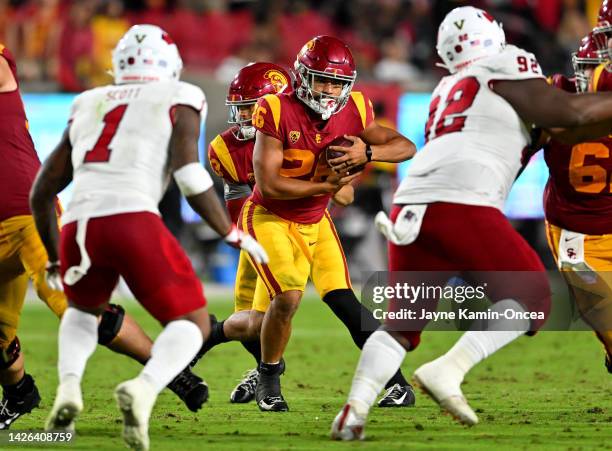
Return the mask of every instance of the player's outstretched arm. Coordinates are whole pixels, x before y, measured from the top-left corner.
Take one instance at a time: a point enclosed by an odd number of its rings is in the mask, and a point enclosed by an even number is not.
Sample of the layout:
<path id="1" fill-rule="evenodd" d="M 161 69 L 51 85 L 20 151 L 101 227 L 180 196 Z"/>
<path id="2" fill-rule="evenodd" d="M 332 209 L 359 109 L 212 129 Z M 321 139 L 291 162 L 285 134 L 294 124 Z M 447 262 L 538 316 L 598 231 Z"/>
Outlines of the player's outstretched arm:
<path id="1" fill-rule="evenodd" d="M 73 171 L 71 159 L 72 146 L 70 142 L 67 127 L 60 142 L 41 167 L 33 184 L 30 194 L 30 204 L 38 232 L 48 254 L 49 262 L 57 262 L 59 258 L 59 231 L 55 208 L 55 196 L 64 189 L 72 180 Z"/>
<path id="2" fill-rule="evenodd" d="M 495 81 L 492 86 L 493 90 L 511 104 L 523 121 L 549 129 L 557 138 L 570 142 L 578 142 L 588 139 L 598 138 L 609 134 L 612 129 L 612 92 L 577 94 L 569 93 L 549 85 L 542 79 L 530 79 L 511 81 Z M 567 130 L 558 130 L 554 128 L 562 128 Z"/>
<path id="3" fill-rule="evenodd" d="M 294 199 L 335 192 L 343 186 L 351 182 L 358 174 L 347 176 L 330 176 L 323 182 L 315 182 L 282 176 L 280 172 L 283 160 L 283 147 L 281 141 L 257 130 L 253 159 L 256 185 L 265 197 L 280 199 Z"/>
<path id="4" fill-rule="evenodd" d="M 198 142 L 200 130 L 200 114 L 192 108 L 187 106 L 178 106 L 175 111 L 173 132 L 169 143 L 170 161 L 170 167 L 179 187 L 190 205 L 214 230 L 222 236 L 228 235 L 233 227 L 224 207 L 219 200 L 213 187 L 213 183 L 209 173 L 204 168 L 199 161 L 198 152 Z"/>
<path id="5" fill-rule="evenodd" d="M 268 257 L 264 249 L 250 236 L 237 228 L 232 223 L 224 207 L 215 193 L 211 177 L 198 160 L 198 149 L 197 145 L 200 128 L 200 114 L 189 106 L 178 106 L 175 111 L 173 132 L 169 143 L 170 161 L 170 167 L 178 186 L 190 205 L 228 244 L 246 251 L 259 263 L 268 263 Z"/>

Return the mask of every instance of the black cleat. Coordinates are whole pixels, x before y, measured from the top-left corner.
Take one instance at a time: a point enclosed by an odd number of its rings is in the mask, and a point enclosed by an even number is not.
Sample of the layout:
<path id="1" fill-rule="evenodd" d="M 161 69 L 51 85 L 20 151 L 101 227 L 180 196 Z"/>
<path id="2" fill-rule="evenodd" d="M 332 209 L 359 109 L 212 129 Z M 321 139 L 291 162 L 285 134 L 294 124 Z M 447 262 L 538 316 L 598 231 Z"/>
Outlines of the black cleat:
<path id="1" fill-rule="evenodd" d="M 230 403 L 248 403 L 255 398 L 255 392 L 259 375 L 258 369 L 252 369 L 245 373 L 243 378 L 230 394 Z"/>
<path id="2" fill-rule="evenodd" d="M 272 412 L 285 412 L 289 411 L 288 406 L 281 393 L 277 396 L 267 395 L 257 401 L 258 406 L 261 411 Z"/>
<path id="3" fill-rule="evenodd" d="M 186 368 L 169 383 L 167 387 L 177 395 L 185 404 L 190 411 L 197 412 L 208 399 L 209 395 L 208 385 L 203 380 L 203 379 L 191 372 L 190 368 Z"/>
<path id="4" fill-rule="evenodd" d="M 605 365 L 607 369 L 608 373 L 612 374 L 612 355 L 607 353 L 606 354 L 605 361 Z"/>
<path id="5" fill-rule="evenodd" d="M 378 403 L 378 407 L 407 407 L 415 405 L 415 394 L 411 385 L 402 386 L 398 384 L 395 384 L 387 389 L 385 393 Z"/>
<path id="6" fill-rule="evenodd" d="M 257 383 L 255 394 L 255 398 L 258 406 L 261 411 L 285 412 L 289 410 L 288 406 L 281 393 L 280 375 L 284 373 L 285 367 L 284 362 L 282 359 L 279 364 L 273 365 L 261 363 L 259 369 L 259 377 Z"/>
<path id="7" fill-rule="evenodd" d="M 30 379 L 26 383 L 31 383 L 31 390 L 23 395 L 8 394 L 6 389 L 3 390 L 3 398 L 0 404 L 0 430 L 5 430 L 9 429 L 13 422 L 23 415 L 29 413 L 35 408 L 39 406 L 41 399 L 40 395 L 32 377 L 28 373 L 23 377 Z"/>

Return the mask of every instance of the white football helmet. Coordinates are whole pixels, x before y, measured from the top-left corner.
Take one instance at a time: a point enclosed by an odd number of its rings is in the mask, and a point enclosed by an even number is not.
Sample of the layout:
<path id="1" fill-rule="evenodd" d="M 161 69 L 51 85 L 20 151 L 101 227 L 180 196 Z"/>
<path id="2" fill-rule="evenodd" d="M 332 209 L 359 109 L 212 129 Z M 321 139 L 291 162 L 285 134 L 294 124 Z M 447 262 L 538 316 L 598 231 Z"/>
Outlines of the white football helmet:
<path id="1" fill-rule="evenodd" d="M 133 25 L 120 40 L 112 53 L 113 72 L 115 84 L 138 83 L 166 80 L 178 80 L 182 69 L 182 61 L 176 45 L 167 33 L 158 26 L 150 25 Z"/>
<path id="2" fill-rule="evenodd" d="M 503 50 L 506 44 L 504 32 L 501 25 L 486 11 L 471 6 L 457 7 L 449 12 L 439 26 L 436 49 L 438 54 L 444 63 L 443 66 L 451 73 L 455 73 L 474 61 L 484 57 L 497 54 Z"/>

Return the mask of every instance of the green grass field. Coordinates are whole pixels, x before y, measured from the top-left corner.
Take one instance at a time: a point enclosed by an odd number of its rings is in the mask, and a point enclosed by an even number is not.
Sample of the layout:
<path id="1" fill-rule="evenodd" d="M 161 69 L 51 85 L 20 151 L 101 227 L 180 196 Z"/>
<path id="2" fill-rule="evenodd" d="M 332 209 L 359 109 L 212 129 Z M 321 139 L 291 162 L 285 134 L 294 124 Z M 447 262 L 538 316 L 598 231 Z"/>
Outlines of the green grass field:
<path id="1" fill-rule="evenodd" d="M 348 334 L 323 303 L 312 299 L 305 299 L 295 319 L 293 335 L 286 354 L 287 372 L 283 378 L 284 394 L 292 410 L 287 413 L 260 413 L 254 404 L 234 406 L 228 402 L 229 393 L 243 372 L 253 366 L 253 360 L 240 345 L 232 343 L 216 348 L 200 362 L 197 371 L 210 385 L 211 397 L 206 407 L 197 414 L 190 413 L 172 393 L 165 391 L 160 397 L 153 413 L 150 430 L 152 450 L 278 450 L 353 449 L 361 450 L 430 449 L 612 449 L 612 376 L 605 372 L 601 347 L 591 332 L 547 332 L 532 338 L 521 338 L 480 365 L 469 374 L 464 385 L 464 392 L 480 416 L 481 423 L 471 430 L 454 423 L 448 416 L 440 415 L 438 407 L 424 395 L 417 393 L 417 407 L 405 409 L 373 409 L 367 427 L 367 440 L 362 443 L 339 443 L 328 440 L 330 424 L 345 399 L 359 354 Z M 118 382 L 136 376 L 140 365 L 100 347 L 89 362 L 83 385 L 85 408 L 77 424 L 77 439 L 68 449 L 125 450 L 120 434 L 121 418 L 111 393 Z M 57 321 L 41 303 L 26 304 L 19 335 L 25 352 L 27 369 L 35 377 L 43 399 L 40 408 L 17 422 L 13 429 L 41 429 L 53 399 L 56 385 L 56 337 Z M 445 351 L 459 337 L 457 333 L 431 332 L 425 334 L 420 348 L 407 356 L 403 368 L 408 375 L 420 364 Z M 138 305 L 129 302 L 126 307 L 153 336 L 161 329 Z M 219 317 L 226 317 L 231 308 L 229 302 L 212 298 L 211 309 Z M 3 449 L 20 446 L 2 444 Z"/>

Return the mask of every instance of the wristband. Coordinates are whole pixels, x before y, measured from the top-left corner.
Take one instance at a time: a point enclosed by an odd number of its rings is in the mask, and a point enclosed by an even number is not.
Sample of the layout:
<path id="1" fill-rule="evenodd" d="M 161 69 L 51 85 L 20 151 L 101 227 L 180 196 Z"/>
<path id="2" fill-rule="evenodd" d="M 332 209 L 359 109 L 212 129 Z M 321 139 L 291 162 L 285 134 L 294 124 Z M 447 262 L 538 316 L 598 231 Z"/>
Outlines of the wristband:
<path id="1" fill-rule="evenodd" d="M 372 150 L 370 144 L 366 144 L 365 154 L 368 162 L 371 162 L 372 160 Z"/>

